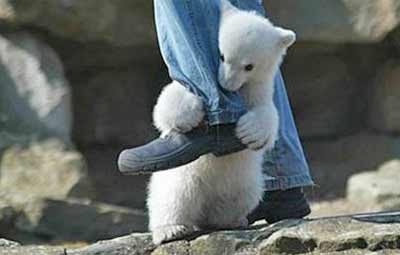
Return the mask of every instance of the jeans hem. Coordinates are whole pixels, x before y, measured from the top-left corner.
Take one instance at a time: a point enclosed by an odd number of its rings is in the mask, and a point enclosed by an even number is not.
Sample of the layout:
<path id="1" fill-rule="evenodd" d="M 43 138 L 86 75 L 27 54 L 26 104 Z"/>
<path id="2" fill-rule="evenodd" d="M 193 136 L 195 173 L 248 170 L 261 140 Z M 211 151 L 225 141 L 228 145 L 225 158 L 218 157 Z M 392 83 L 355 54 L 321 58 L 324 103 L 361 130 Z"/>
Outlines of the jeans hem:
<path id="1" fill-rule="evenodd" d="M 312 180 L 309 174 L 301 174 L 301 175 L 297 175 L 286 177 L 287 176 L 271 177 L 269 176 L 265 182 L 265 187 L 266 191 L 283 190 L 300 187 L 314 186 L 315 184 Z"/>
<path id="2" fill-rule="evenodd" d="M 226 111 L 222 112 L 220 111 L 208 112 L 207 115 L 207 121 L 208 125 L 214 125 L 223 124 L 236 123 L 243 114 L 247 111 L 243 110 L 242 111 L 238 110 L 240 111 Z"/>

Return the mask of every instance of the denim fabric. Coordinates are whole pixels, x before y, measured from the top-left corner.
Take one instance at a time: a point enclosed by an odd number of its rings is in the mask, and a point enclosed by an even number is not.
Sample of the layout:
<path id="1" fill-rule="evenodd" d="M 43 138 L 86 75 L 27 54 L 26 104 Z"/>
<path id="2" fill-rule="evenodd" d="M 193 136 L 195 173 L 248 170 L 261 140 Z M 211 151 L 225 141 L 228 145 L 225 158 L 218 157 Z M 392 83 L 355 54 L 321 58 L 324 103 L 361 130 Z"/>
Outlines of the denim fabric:
<path id="1" fill-rule="evenodd" d="M 238 93 L 224 90 L 218 83 L 218 67 L 219 63 L 218 34 L 220 10 L 220 0 L 154 0 L 155 20 L 160 50 L 168 69 L 171 78 L 180 82 L 194 93 L 202 98 L 207 110 L 206 118 L 210 125 L 235 122 L 247 111 Z M 267 177 L 266 185 L 268 190 L 285 189 L 300 186 L 313 185 L 308 168 L 298 137 L 281 75 L 278 73 L 276 77 L 276 90 L 274 99 L 280 115 L 280 138 L 274 150 L 266 155 L 265 166 L 265 173 Z M 240 9 L 253 10 L 264 15 L 264 10 L 260 0 L 229 0 Z"/>
<path id="2" fill-rule="evenodd" d="M 302 186 L 312 186 L 314 184 L 310 176 L 309 169 L 298 135 L 295 125 L 283 80 L 280 72 L 279 71 L 275 78 L 275 88 L 274 101 L 279 113 L 280 119 L 279 138 L 274 148 L 271 152 L 266 153 L 264 161 L 263 169 L 266 176 L 266 190 L 279 190 L 292 188 Z"/>

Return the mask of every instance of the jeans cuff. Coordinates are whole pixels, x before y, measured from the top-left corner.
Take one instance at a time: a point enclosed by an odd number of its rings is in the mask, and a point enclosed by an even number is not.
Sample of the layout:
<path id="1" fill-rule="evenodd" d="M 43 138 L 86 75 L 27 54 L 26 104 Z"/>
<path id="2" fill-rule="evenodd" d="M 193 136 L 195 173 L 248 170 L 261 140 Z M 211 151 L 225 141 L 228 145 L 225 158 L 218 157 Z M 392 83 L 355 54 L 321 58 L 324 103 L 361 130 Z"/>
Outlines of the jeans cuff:
<path id="1" fill-rule="evenodd" d="M 300 174 L 302 175 L 287 176 L 283 176 L 275 177 L 267 176 L 265 182 L 265 189 L 268 191 L 281 190 L 285 190 L 293 188 L 301 187 L 314 186 L 315 184 L 311 178 L 310 175 L 306 174 Z"/>
<path id="2" fill-rule="evenodd" d="M 244 110 L 241 110 L 237 111 L 216 111 L 208 112 L 206 115 L 208 125 L 214 125 L 223 124 L 236 123 L 242 115 L 246 113 L 246 111 Z"/>

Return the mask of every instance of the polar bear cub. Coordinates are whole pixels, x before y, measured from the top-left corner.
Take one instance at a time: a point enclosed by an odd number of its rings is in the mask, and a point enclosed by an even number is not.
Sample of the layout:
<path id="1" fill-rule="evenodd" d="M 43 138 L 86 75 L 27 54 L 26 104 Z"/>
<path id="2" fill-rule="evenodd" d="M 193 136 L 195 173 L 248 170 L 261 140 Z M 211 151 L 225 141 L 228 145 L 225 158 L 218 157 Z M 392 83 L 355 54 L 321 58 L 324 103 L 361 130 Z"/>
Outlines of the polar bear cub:
<path id="1" fill-rule="evenodd" d="M 239 91 L 247 105 L 248 112 L 239 119 L 236 129 L 236 134 L 249 149 L 221 157 L 208 154 L 186 165 L 169 170 L 155 173 L 151 178 L 147 203 L 150 217 L 149 227 L 152 232 L 153 242 L 157 244 L 189 235 L 195 231 L 207 229 L 228 229 L 244 227 L 248 225 L 246 216 L 257 206 L 262 197 L 263 189 L 262 161 L 265 151 L 273 148 L 278 135 L 279 118 L 277 110 L 273 102 L 274 85 L 273 80 L 286 50 L 295 40 L 294 32 L 274 26 L 269 20 L 254 13 L 238 9 L 225 0 L 221 0 L 221 20 L 219 36 L 220 57 L 219 80 L 220 85 L 227 90 Z M 200 98 L 193 94 L 178 82 L 175 81 L 165 87 L 158 99 L 153 115 L 155 125 L 165 136 L 172 130 L 186 132 L 199 125 L 204 117 L 203 103 Z"/>

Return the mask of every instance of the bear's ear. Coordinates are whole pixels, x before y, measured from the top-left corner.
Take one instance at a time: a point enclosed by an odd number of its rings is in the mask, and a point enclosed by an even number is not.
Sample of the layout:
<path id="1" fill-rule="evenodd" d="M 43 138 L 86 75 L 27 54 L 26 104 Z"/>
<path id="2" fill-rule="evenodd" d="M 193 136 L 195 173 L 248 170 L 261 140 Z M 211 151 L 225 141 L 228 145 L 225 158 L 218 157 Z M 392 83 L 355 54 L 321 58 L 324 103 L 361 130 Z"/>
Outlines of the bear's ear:
<path id="1" fill-rule="evenodd" d="M 277 27 L 276 29 L 278 30 L 280 37 L 280 43 L 281 47 L 286 48 L 290 47 L 296 40 L 296 35 L 293 31 Z"/>
<path id="2" fill-rule="evenodd" d="M 222 0 L 220 1 L 221 19 L 222 19 L 230 15 L 238 10 L 235 6 L 231 4 L 229 0 Z"/>

